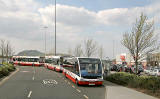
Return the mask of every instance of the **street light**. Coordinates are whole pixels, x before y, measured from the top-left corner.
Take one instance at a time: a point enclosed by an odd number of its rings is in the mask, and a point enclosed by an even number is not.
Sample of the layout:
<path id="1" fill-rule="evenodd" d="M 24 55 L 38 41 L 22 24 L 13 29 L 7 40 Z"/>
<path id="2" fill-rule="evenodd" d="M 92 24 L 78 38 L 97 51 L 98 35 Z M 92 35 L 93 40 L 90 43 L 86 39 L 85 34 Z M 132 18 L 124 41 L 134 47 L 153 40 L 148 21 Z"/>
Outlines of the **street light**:
<path id="1" fill-rule="evenodd" d="M 55 1 L 55 57 L 56 55 L 56 46 L 57 48 L 56 43 L 56 0 Z"/>
<path id="2" fill-rule="evenodd" d="M 45 26 L 44 25 L 45 33 L 45 57 L 46 55 L 46 31 L 47 33 L 46 29 L 49 27 Z"/>

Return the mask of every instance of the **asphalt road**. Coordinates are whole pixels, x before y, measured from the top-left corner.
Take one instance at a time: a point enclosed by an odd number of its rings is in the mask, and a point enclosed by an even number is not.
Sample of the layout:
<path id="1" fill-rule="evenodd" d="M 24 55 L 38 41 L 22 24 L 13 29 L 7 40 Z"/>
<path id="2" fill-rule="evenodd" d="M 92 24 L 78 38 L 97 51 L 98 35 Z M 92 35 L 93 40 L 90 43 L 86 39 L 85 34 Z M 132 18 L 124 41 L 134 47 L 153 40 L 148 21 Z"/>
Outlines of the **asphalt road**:
<path id="1" fill-rule="evenodd" d="M 16 67 L 19 68 L 19 71 L 2 84 L 0 84 L 0 99 L 105 99 L 105 94 L 106 90 L 104 86 L 78 86 L 73 83 L 68 79 L 63 76 L 62 73 L 60 73 L 50 70 L 46 69 L 43 67 L 37 67 L 20 66 Z"/>

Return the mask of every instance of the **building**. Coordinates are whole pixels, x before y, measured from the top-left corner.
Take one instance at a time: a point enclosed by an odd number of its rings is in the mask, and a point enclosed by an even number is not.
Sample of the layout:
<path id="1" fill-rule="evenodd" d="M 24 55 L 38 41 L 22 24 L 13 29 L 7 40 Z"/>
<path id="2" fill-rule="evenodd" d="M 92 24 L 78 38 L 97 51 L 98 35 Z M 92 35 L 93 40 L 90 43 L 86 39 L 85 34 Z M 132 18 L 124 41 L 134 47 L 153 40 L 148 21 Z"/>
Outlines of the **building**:
<path id="1" fill-rule="evenodd" d="M 152 54 L 148 54 L 147 57 L 148 64 L 151 66 L 160 66 L 160 53 L 154 53 Z"/>
<path id="2" fill-rule="evenodd" d="M 123 54 L 116 55 L 116 64 L 125 64 L 129 66 L 136 64 L 135 63 L 135 62 L 132 55 L 128 53 L 121 53 Z M 144 58 L 138 61 L 140 65 L 141 63 L 143 66 L 147 66 L 147 62 L 146 58 Z"/>

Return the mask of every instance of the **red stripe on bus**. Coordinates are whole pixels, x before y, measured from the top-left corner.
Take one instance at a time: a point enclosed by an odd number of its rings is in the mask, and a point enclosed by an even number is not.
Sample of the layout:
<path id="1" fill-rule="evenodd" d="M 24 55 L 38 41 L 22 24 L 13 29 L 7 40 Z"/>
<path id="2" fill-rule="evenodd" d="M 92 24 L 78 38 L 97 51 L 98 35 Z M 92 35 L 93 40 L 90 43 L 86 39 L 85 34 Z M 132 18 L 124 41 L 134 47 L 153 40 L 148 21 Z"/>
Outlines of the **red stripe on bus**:
<path id="1" fill-rule="evenodd" d="M 76 80 L 74 78 L 67 74 L 66 73 L 66 77 L 73 81 L 75 84 Z"/>
<path id="2" fill-rule="evenodd" d="M 59 72 L 62 70 L 55 68 L 56 71 Z"/>
<path id="3" fill-rule="evenodd" d="M 79 85 L 87 85 L 91 84 L 98 85 L 102 85 L 104 83 L 101 81 L 90 82 L 88 81 L 78 81 Z"/>

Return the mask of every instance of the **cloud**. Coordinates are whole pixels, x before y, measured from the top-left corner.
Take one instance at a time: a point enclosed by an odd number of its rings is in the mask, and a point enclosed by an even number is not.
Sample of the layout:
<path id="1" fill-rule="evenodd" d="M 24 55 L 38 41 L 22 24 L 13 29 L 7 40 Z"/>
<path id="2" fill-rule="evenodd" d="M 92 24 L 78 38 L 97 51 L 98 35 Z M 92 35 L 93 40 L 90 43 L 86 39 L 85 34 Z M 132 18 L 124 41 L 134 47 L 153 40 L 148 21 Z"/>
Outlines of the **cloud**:
<path id="1" fill-rule="evenodd" d="M 112 46 L 112 41 L 116 39 L 118 43 L 119 42 L 124 31 L 129 30 L 130 26 L 134 23 L 136 18 L 138 18 L 141 12 L 145 12 L 145 14 L 149 16 L 149 19 L 154 19 L 156 23 L 160 22 L 159 14 L 160 12 L 160 8 L 159 6 L 160 2 L 156 2 L 151 4 L 143 7 L 123 8 L 106 9 L 99 11 L 91 11 L 83 7 L 79 7 L 60 4 L 57 4 L 57 46 L 59 52 L 67 52 L 69 46 L 74 46 L 79 43 L 82 43 L 84 39 L 89 37 L 93 38 L 103 45 L 107 52 Z M 43 51 L 44 33 L 45 33 L 44 26 L 47 26 L 47 41 L 49 49 L 53 48 L 54 44 L 54 5 L 49 5 L 45 6 L 33 0 L 0 0 L 0 32 L 1 38 L 7 38 L 14 41 L 14 45 L 18 52 L 21 48 L 30 49 L 30 48 L 37 49 Z M 108 54 L 112 53 L 110 49 Z M 121 44 L 117 43 L 119 46 Z"/>

